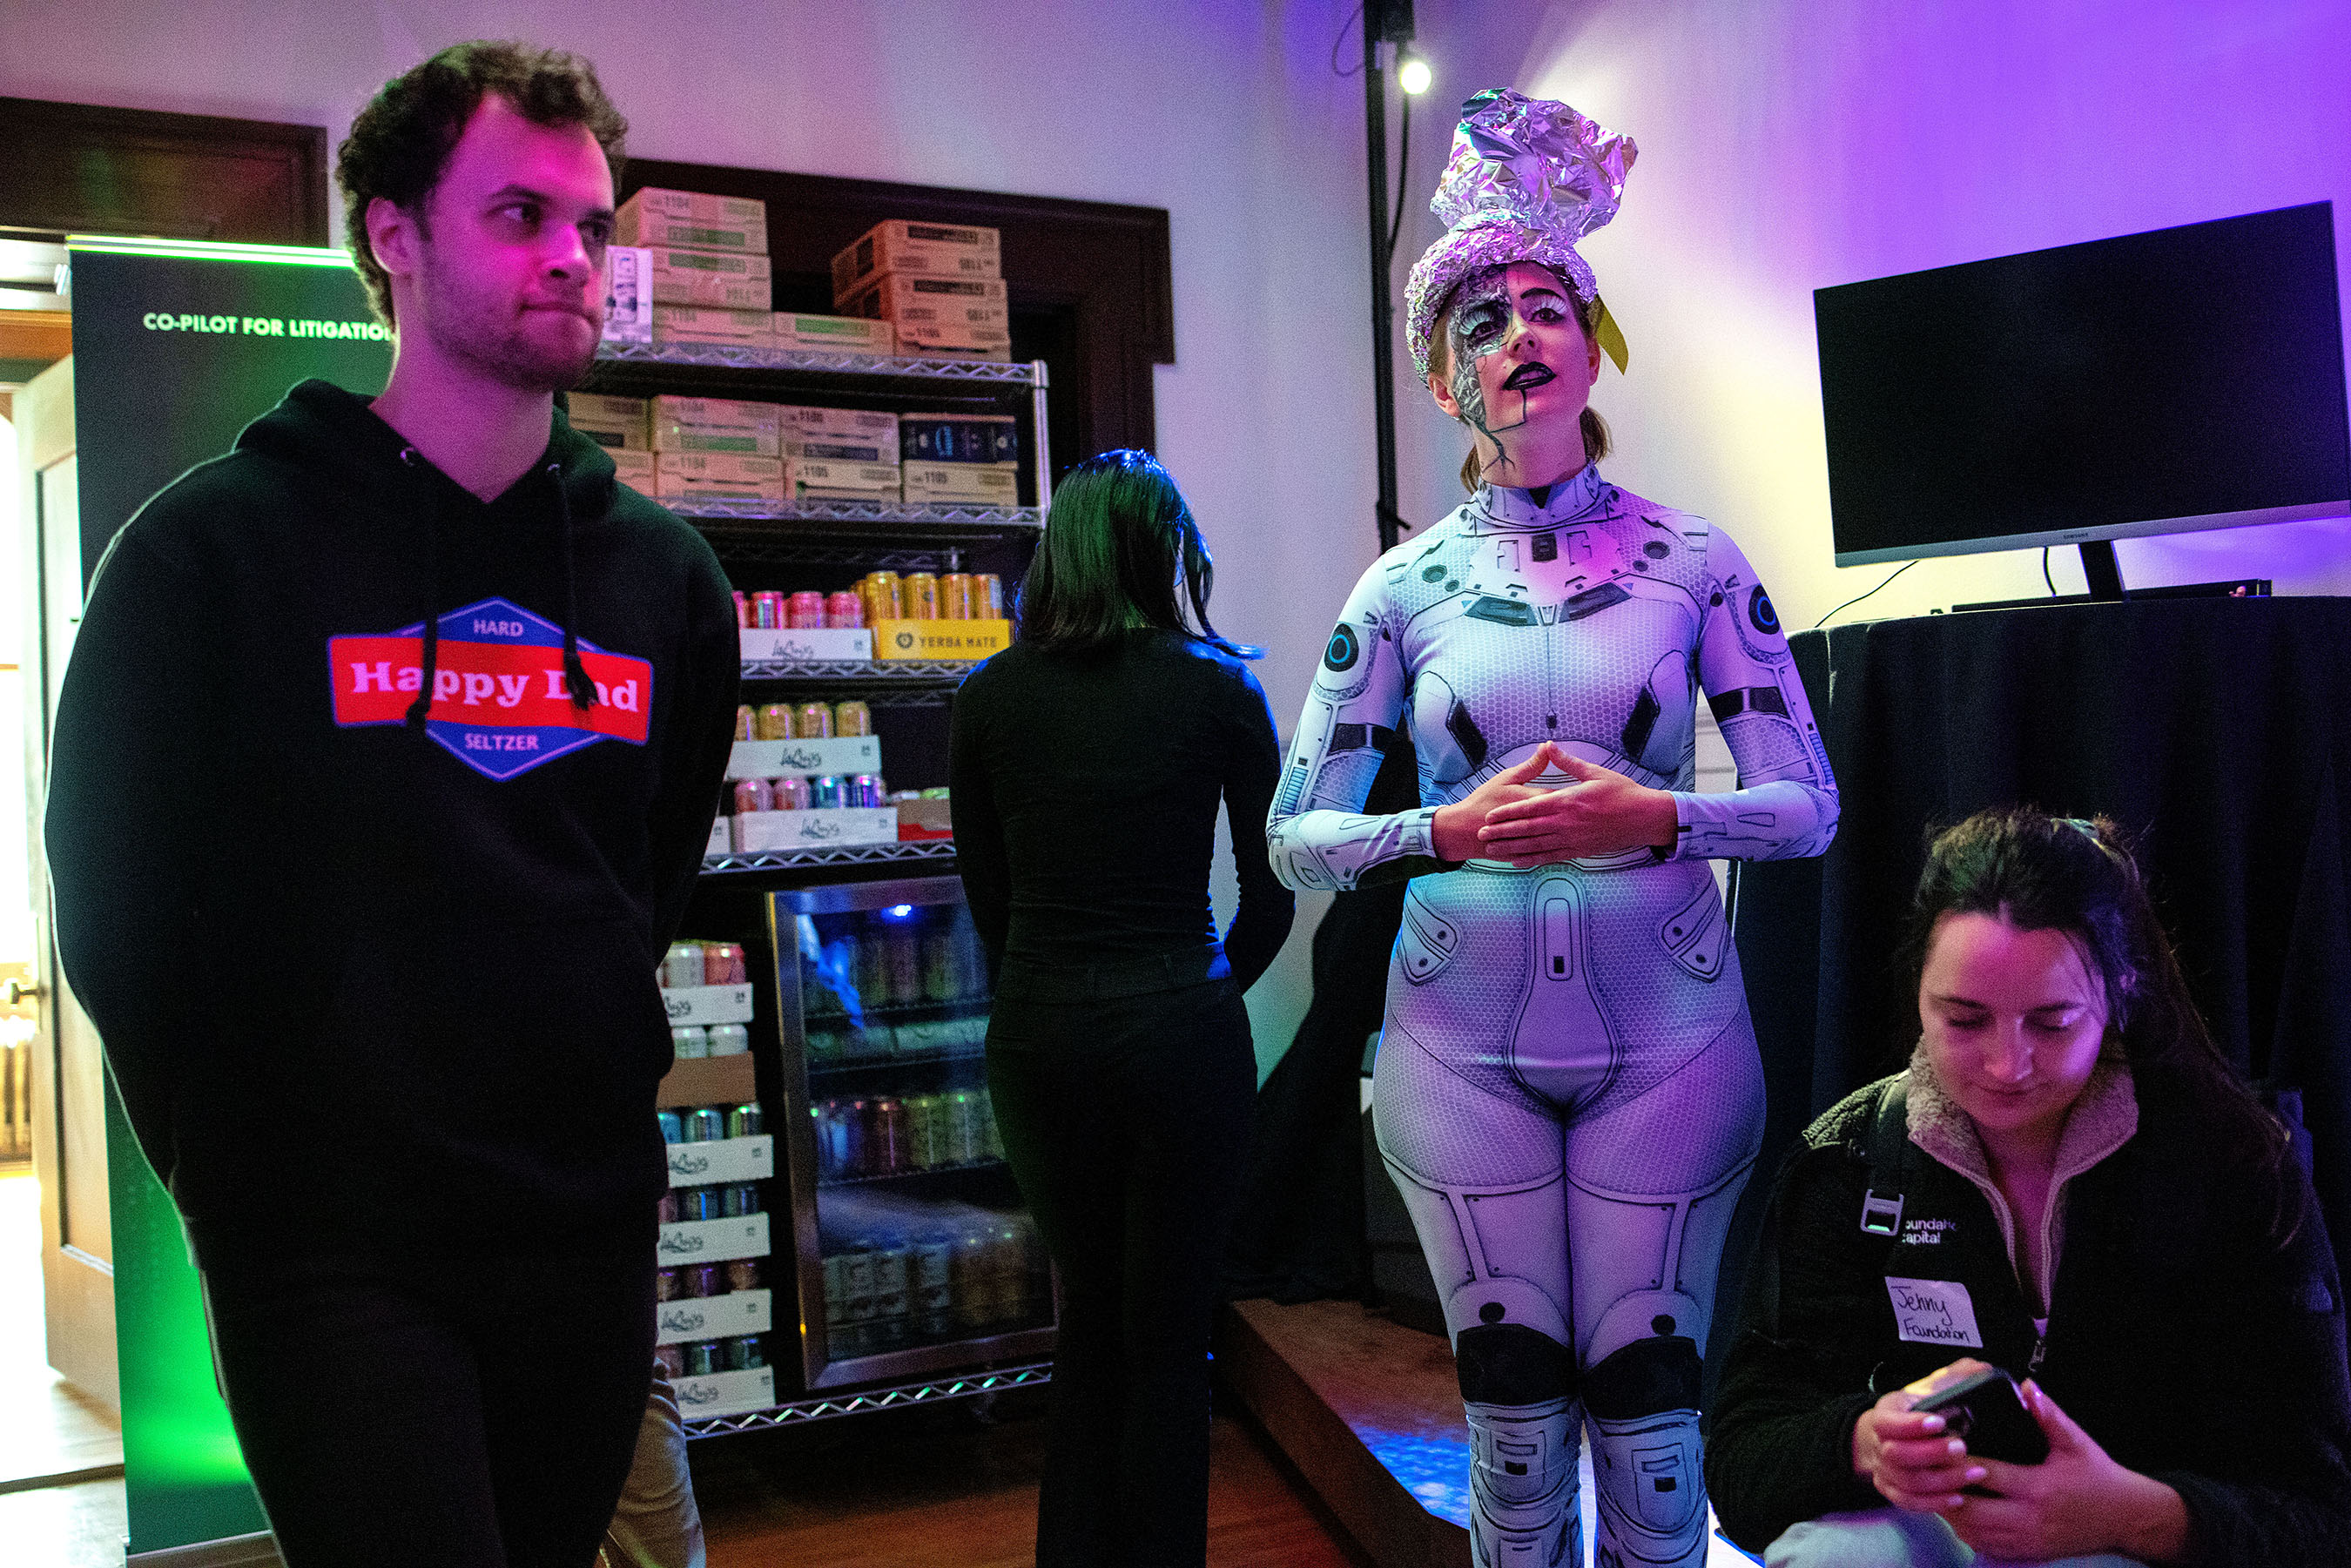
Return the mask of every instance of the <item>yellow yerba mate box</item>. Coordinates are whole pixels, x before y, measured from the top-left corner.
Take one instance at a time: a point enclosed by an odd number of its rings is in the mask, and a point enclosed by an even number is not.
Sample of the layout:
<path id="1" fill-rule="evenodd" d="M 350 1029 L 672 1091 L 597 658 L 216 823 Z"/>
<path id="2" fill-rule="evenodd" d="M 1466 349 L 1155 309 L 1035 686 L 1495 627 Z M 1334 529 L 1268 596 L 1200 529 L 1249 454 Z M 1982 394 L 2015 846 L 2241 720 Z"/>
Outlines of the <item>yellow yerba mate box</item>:
<path id="1" fill-rule="evenodd" d="M 1008 620 L 884 619 L 872 623 L 876 661 L 978 661 L 1008 648 L 1011 632 Z"/>

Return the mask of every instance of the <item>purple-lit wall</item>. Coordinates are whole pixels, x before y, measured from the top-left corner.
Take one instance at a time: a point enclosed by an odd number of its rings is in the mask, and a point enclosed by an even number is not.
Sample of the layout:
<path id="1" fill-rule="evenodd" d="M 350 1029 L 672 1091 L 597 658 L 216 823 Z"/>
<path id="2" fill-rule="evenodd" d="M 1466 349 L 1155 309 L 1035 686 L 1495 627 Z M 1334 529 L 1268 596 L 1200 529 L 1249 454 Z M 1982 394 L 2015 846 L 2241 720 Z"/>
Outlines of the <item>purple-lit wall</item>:
<path id="1" fill-rule="evenodd" d="M 1632 349 L 1629 378 L 1605 368 L 1595 399 L 1619 437 L 1611 476 L 1653 497 L 1704 513 L 1734 532 L 1768 577 L 1787 622 L 1802 627 L 1892 569 L 1833 567 L 1810 295 L 1816 287 L 2322 199 L 2336 202 L 2339 256 L 2351 266 L 2351 6 L 2335 0 L 1991 0 L 1887 5 L 1882 0 L 1721 0 L 1709 4 L 1613 4 L 1572 0 L 1525 7 L 1423 0 L 1419 39 L 1440 76 L 1414 156 L 1433 172 L 1447 113 L 1479 80 L 1447 68 L 1456 50 L 1529 92 L 1563 99 L 1641 143 L 1621 217 L 1585 248 Z M 2283 591 L 2351 593 L 2351 525 L 2326 521 L 2119 543 L 2126 580 L 2143 584 L 2265 574 Z M 2036 551 L 1923 562 L 1848 618 L 2043 591 Z M 1459 495 L 1446 477 L 1460 440 L 1418 394 L 1404 424 L 1407 514 L 1433 516 Z M 2193 361 L 2196 298 L 2228 279 L 2181 279 L 2179 351 Z M 1426 179 L 1416 179 L 1414 224 L 1397 258 L 1401 270 L 1433 235 Z M 2059 588 L 2079 591 L 2078 557 L 2053 551 Z"/>

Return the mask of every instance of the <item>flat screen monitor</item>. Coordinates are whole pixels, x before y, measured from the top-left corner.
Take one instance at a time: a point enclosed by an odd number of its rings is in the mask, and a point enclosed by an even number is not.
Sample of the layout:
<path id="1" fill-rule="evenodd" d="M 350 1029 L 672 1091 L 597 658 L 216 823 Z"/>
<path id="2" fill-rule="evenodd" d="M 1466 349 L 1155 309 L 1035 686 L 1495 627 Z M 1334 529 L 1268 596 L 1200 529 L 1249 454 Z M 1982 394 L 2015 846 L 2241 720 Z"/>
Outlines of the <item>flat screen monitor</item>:
<path id="1" fill-rule="evenodd" d="M 1814 293 L 1836 564 L 1846 566 L 2351 514 L 2351 445 L 2331 204 L 2323 202 L 1819 289 Z"/>

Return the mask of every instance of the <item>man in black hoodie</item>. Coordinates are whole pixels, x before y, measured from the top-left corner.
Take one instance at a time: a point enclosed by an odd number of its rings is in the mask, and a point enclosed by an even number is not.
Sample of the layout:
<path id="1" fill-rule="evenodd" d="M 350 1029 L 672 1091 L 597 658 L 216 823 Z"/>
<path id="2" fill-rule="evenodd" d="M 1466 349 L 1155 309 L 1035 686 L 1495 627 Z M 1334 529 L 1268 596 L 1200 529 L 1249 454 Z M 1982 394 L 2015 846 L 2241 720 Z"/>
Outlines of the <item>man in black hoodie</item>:
<path id="1" fill-rule="evenodd" d="M 738 655 L 727 582 L 695 530 L 615 482 L 612 463 L 553 406 L 594 356 L 622 123 L 583 61 L 508 44 L 453 47 L 384 88 L 339 152 L 351 249 L 398 346 L 390 382 L 373 402 L 313 380 L 144 507 L 110 546 L 96 576 L 58 708 L 46 831 L 64 966 L 100 1033 L 139 1143 L 182 1208 L 204 1281 L 220 1372 L 246 1459 L 289 1564 L 581 1565 L 590 1561 L 630 1460 L 652 1364 L 653 1232 L 666 1171 L 652 1097 L 671 1054 L 653 969 L 680 919 L 708 831 L 730 736 Z"/>

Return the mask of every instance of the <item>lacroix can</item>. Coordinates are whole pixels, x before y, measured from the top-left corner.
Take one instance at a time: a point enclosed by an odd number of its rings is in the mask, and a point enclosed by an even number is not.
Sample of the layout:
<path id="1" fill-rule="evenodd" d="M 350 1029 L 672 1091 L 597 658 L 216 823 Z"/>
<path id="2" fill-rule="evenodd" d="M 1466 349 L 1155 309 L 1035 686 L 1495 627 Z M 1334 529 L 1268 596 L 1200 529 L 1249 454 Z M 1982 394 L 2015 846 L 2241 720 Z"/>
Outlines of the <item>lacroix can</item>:
<path id="1" fill-rule="evenodd" d="M 795 709 L 791 704 L 775 703 L 761 706 L 756 716 L 756 738 L 762 740 L 788 740 L 796 738 L 795 721 Z"/>
<path id="2" fill-rule="evenodd" d="M 735 815 L 776 810 L 771 789 L 767 780 L 757 779 L 737 780 L 732 788 Z"/>
<path id="3" fill-rule="evenodd" d="M 685 1142 L 719 1141 L 726 1136 L 726 1118 L 724 1111 L 717 1107 L 706 1106 L 691 1109 L 684 1119 Z"/>
<path id="4" fill-rule="evenodd" d="M 762 1271 L 759 1260 L 755 1259 L 731 1260 L 724 1265 L 726 1281 L 730 1291 L 747 1291 L 759 1288 L 762 1281 Z"/>
<path id="5" fill-rule="evenodd" d="M 940 618 L 939 580 L 935 574 L 925 571 L 906 574 L 901 585 L 904 618 L 932 620 Z"/>
<path id="6" fill-rule="evenodd" d="M 974 617 L 979 619 L 1003 619 L 1005 614 L 1003 588 L 1000 577 L 993 573 L 976 574 L 974 580 Z"/>
<path id="7" fill-rule="evenodd" d="M 703 946 L 691 942 L 675 942 L 667 950 L 664 966 L 664 985 L 670 988 L 684 988 L 698 987 L 705 983 L 705 962 Z"/>
<path id="8" fill-rule="evenodd" d="M 946 619 L 967 620 L 973 618 L 974 580 L 970 574 L 956 572 L 945 575 L 939 580 L 941 617 Z"/>
<path id="9" fill-rule="evenodd" d="M 776 778 L 769 782 L 774 810 L 808 810 L 811 802 L 808 779 L 799 777 Z"/>
<path id="10" fill-rule="evenodd" d="M 723 1190 L 722 1202 L 725 1218 L 737 1218 L 760 1213 L 763 1206 L 757 1183 L 728 1184 Z"/>
<path id="11" fill-rule="evenodd" d="M 841 804 L 848 807 L 865 808 L 879 807 L 885 802 L 879 776 L 861 774 L 848 777 L 843 781 Z"/>
<path id="12" fill-rule="evenodd" d="M 837 737 L 861 737 L 872 735 L 872 719 L 869 706 L 862 700 L 849 699 L 836 703 L 833 707 L 834 725 L 832 733 Z"/>
<path id="13" fill-rule="evenodd" d="M 834 714 L 830 705 L 820 702 L 810 702 L 800 705 L 795 711 L 794 719 L 797 739 L 830 738 L 834 736 Z"/>
<path id="14" fill-rule="evenodd" d="M 863 624 L 863 600 L 857 591 L 841 591 L 830 594 L 825 601 L 824 626 L 834 628 L 858 628 Z"/>
<path id="15" fill-rule="evenodd" d="M 684 1346 L 685 1376 L 710 1376 L 724 1369 L 724 1358 L 717 1342 L 695 1342 Z"/>
<path id="16" fill-rule="evenodd" d="M 657 1345 L 654 1352 L 655 1360 L 661 1364 L 667 1377 L 674 1379 L 684 1376 L 684 1348 L 682 1344 L 671 1343 Z"/>
<path id="17" fill-rule="evenodd" d="M 785 624 L 789 629 L 820 629 L 825 624 L 825 597 L 821 592 L 803 591 L 792 593 L 786 601 Z"/>
<path id="18" fill-rule="evenodd" d="M 683 1141 L 683 1121 L 677 1111 L 671 1109 L 661 1109 L 656 1114 L 664 1145 L 674 1145 Z"/>
<path id="19" fill-rule="evenodd" d="M 742 591 L 733 591 L 732 596 L 738 629 L 751 625 L 751 607 L 747 597 Z"/>
<path id="20" fill-rule="evenodd" d="M 748 980 L 744 951 L 740 945 L 732 943 L 716 943 L 704 946 L 704 983 L 707 985 L 741 984 Z"/>
<path id="21" fill-rule="evenodd" d="M 810 780 L 810 806 L 817 809 L 830 809 L 838 808 L 844 804 L 843 779 L 838 776 L 823 776 Z"/>
<path id="22" fill-rule="evenodd" d="M 757 1335 L 747 1335 L 724 1341 L 727 1369 L 737 1371 L 759 1369 L 767 1365 L 762 1337 Z"/>
<path id="23" fill-rule="evenodd" d="M 764 1130 L 764 1114 L 762 1107 L 756 1102 L 746 1102 L 731 1108 L 727 1113 L 727 1136 L 732 1137 L 744 1137 L 760 1134 Z"/>
<path id="24" fill-rule="evenodd" d="M 749 1049 L 748 1027 L 741 1023 L 724 1023 L 707 1026 L 708 1041 L 707 1051 L 711 1058 L 747 1053 Z"/>
<path id="25" fill-rule="evenodd" d="M 752 707 L 745 704 L 737 708 L 734 739 L 746 741 L 758 738 L 757 731 L 757 717 Z"/>
<path id="26" fill-rule="evenodd" d="M 655 1277 L 655 1296 L 657 1301 L 667 1301 L 679 1299 L 683 1286 L 682 1270 L 657 1270 Z"/>
<path id="27" fill-rule="evenodd" d="M 702 1059 L 710 1055 L 710 1044 L 707 1030 L 703 1026 L 682 1025 L 673 1027 L 672 1034 L 674 1055 L 680 1059 Z"/>
<path id="28" fill-rule="evenodd" d="M 777 591 L 757 591 L 752 595 L 752 626 L 760 629 L 774 629 L 784 626 L 785 596 Z"/>

